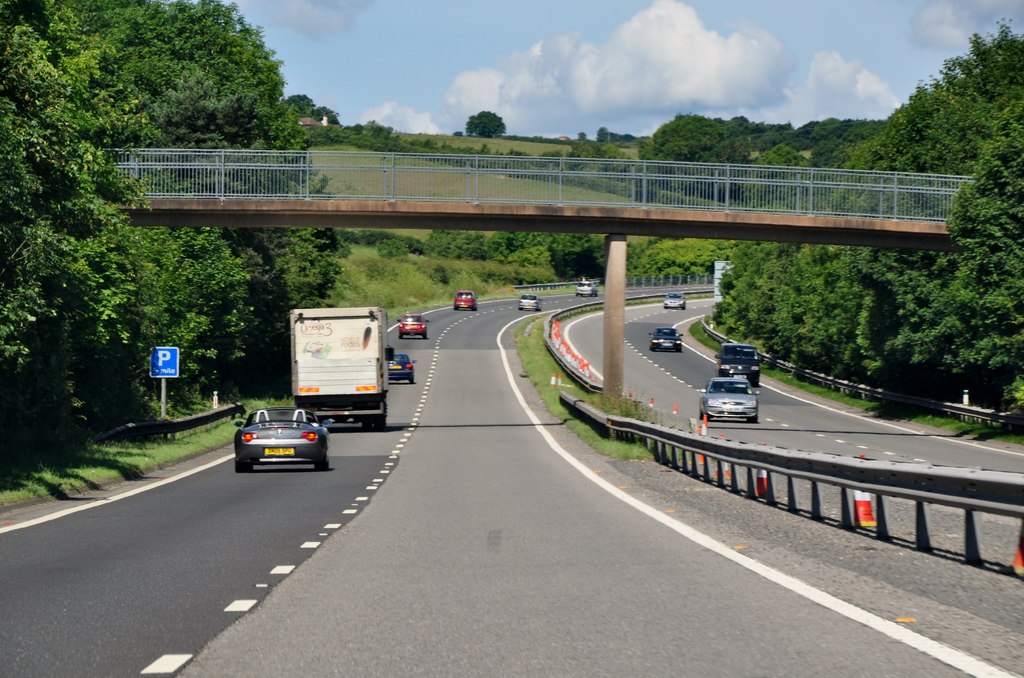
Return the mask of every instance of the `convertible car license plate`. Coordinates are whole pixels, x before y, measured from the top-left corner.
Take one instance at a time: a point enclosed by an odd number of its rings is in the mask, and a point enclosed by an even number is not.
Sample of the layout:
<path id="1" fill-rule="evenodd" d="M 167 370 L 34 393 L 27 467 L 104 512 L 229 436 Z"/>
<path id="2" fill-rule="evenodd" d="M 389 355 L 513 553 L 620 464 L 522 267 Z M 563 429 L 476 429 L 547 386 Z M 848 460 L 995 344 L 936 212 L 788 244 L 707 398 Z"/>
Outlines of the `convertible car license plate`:
<path id="1" fill-rule="evenodd" d="M 264 454 L 267 456 L 293 456 L 295 453 L 295 449 L 290 447 L 269 447 L 264 450 Z"/>

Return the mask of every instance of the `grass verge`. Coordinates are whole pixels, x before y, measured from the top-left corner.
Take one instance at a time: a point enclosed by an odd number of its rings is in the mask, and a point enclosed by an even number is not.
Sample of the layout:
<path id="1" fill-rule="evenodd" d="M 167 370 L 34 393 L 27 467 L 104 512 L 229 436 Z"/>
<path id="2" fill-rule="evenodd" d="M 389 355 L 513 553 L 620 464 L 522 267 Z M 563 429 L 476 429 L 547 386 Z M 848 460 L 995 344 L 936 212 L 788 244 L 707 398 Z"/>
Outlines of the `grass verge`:
<path id="1" fill-rule="evenodd" d="M 587 444 L 599 452 L 615 459 L 651 459 L 651 454 L 644 445 L 613 440 L 600 435 L 584 422 L 576 419 L 561 402 L 559 395 L 561 391 L 570 392 L 606 412 L 638 418 L 639 408 L 636 402 L 623 398 L 616 402 L 599 394 L 590 393 L 582 389 L 569 379 L 563 379 L 561 385 L 550 385 L 551 375 L 562 374 L 562 369 L 547 350 L 544 339 L 544 316 L 534 316 L 516 326 L 515 341 L 524 376 L 530 379 L 550 413 L 559 419 Z"/>
<path id="2" fill-rule="evenodd" d="M 64 455 L 48 458 L 44 466 L 26 461 L 14 467 L 5 469 L 0 479 L 0 506 L 8 506 L 26 502 L 50 499 L 65 499 L 86 491 L 103 488 L 118 482 L 140 478 L 151 471 L 230 444 L 236 428 L 232 420 L 224 420 L 196 430 L 177 434 L 170 440 L 159 438 L 131 440 L 115 443 L 99 444 L 89 443 L 81 450 L 70 450 Z M 283 401 L 254 400 L 246 404 L 248 409 L 275 404 L 289 404 Z"/>

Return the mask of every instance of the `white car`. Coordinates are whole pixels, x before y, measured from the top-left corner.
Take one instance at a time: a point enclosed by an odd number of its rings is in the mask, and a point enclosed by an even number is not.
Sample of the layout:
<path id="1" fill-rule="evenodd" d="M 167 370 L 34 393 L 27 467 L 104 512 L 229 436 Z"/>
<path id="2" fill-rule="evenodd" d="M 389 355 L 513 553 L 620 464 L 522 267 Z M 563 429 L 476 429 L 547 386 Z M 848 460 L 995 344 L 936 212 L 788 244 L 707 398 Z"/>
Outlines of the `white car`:
<path id="1" fill-rule="evenodd" d="M 686 310 L 686 298 L 684 293 L 680 292 L 671 292 L 666 294 L 663 301 L 663 309 L 677 309 Z"/>

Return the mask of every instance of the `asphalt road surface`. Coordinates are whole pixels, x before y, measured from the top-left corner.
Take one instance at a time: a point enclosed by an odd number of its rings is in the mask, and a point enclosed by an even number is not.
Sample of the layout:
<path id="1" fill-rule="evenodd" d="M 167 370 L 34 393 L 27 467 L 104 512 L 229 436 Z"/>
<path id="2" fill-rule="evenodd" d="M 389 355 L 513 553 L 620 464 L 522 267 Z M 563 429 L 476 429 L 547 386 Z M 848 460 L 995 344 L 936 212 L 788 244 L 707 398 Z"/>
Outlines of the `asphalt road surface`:
<path id="1" fill-rule="evenodd" d="M 377 433 L 348 428 L 331 433 L 332 472 L 276 471 L 235 475 L 225 449 L 184 466 L 193 473 L 162 485 L 156 477 L 136 484 L 154 489 L 116 500 L 127 484 L 81 500 L 88 509 L 35 525 L 51 508 L 33 507 L 0 516 L 0 567 L 0 673 L 11 676 L 176 674 L 194 676 L 621 676 L 805 676 L 1010 675 L 1024 664 L 1024 587 L 1016 577 L 885 544 L 733 495 L 649 462 L 612 462 L 594 453 L 540 407 L 512 352 L 509 324 L 525 316 L 512 301 L 482 303 L 478 312 L 432 312 L 430 340 L 392 340 L 394 346 L 417 359 L 417 384 L 393 384 L 388 431 Z M 545 298 L 545 311 L 575 300 Z"/>

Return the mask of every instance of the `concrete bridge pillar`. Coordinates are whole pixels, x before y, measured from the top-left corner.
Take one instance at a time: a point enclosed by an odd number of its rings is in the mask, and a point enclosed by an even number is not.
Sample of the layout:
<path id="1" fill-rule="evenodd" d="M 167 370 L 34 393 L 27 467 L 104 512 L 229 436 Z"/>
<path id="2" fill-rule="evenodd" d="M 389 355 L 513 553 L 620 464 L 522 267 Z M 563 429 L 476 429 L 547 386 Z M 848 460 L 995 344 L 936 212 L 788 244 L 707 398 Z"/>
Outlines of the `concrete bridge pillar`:
<path id="1" fill-rule="evenodd" d="M 605 237 L 605 249 L 606 267 L 604 280 L 605 286 L 603 329 L 603 358 L 602 369 L 604 376 L 604 393 L 619 397 L 623 390 L 624 339 L 627 238 L 626 234 L 611 234 Z"/>

